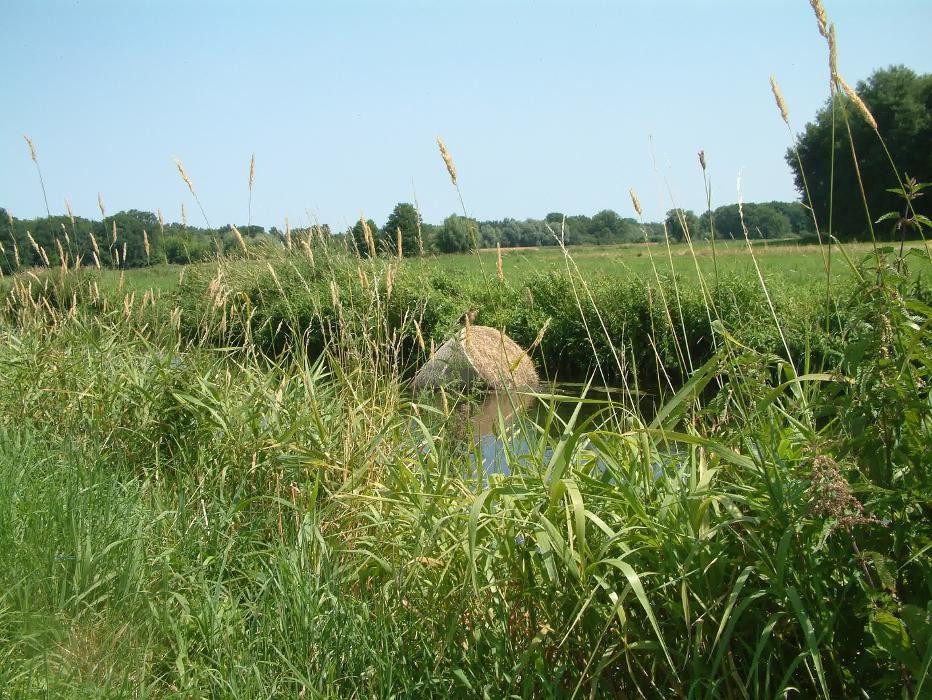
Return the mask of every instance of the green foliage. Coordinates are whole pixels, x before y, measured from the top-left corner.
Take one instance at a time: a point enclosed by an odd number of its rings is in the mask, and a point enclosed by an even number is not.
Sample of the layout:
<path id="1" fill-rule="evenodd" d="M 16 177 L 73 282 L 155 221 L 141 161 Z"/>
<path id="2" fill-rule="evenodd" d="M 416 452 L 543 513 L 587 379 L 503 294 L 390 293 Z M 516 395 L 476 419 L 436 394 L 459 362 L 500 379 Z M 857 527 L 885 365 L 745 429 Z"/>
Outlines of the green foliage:
<path id="1" fill-rule="evenodd" d="M 398 255 L 397 246 L 397 235 L 400 230 L 402 254 L 407 257 L 417 256 L 423 247 L 423 242 L 420 238 L 420 216 L 414 205 L 407 203 L 398 203 L 391 213 L 382 231 L 380 246 L 394 255 Z"/>
<path id="2" fill-rule="evenodd" d="M 809 195 L 819 225 L 824 229 L 828 228 L 830 202 L 862 202 L 858 171 L 866 194 L 866 207 L 872 217 L 898 208 L 901 203 L 889 189 L 899 187 L 897 171 L 892 167 L 880 138 L 843 93 L 838 93 L 807 125 L 797 141 L 799 160 L 793 148 L 787 152 L 786 159 L 793 172 L 801 197 L 807 201 L 804 179 L 808 183 Z M 918 74 L 901 65 L 875 71 L 868 79 L 857 84 L 856 92 L 870 110 L 899 171 L 923 180 L 932 179 L 932 114 L 929 107 L 932 96 L 932 74 Z M 868 239 L 871 222 L 863 204 L 859 206 L 835 206 L 831 213 L 832 230 L 841 240 Z M 928 198 L 915 202 L 916 212 L 930 217 L 932 209 Z M 857 171 L 854 166 L 848 134 L 849 127 L 857 159 Z M 834 161 L 834 189 L 830 186 Z"/>
<path id="3" fill-rule="evenodd" d="M 678 241 L 685 241 L 687 237 L 699 240 L 702 236 L 699 218 L 691 210 L 674 209 L 667 212 L 664 224 L 668 235 L 671 240 Z"/>
<path id="4" fill-rule="evenodd" d="M 921 695 L 932 650 L 928 445 L 932 443 L 930 311 L 904 264 L 871 255 L 838 305 L 854 307 L 839 323 L 824 371 L 800 375 L 783 359 L 751 347 L 765 303 L 749 279 L 724 278 L 710 296 L 667 279 L 629 285 L 546 273 L 528 283 L 534 303 L 517 305 L 507 284 L 463 288 L 457 275 L 399 266 L 389 295 L 385 275 L 390 263 L 335 256 L 318 247 L 315 258 L 290 256 L 272 266 L 252 259 L 187 269 L 175 325 L 113 311 L 62 313 L 50 324 L 46 305 L 0 325 L 0 500 L 0 681 L 11 696 L 124 694 L 365 696 L 416 695 L 562 697 L 573 695 L 784 696 L 792 688 L 808 696 Z M 429 340 L 446 335 L 466 303 L 479 302 L 481 318 L 525 334 L 546 316 L 563 352 L 581 354 L 600 313 L 612 337 L 646 358 L 653 348 L 673 364 L 689 335 L 695 369 L 650 418 L 619 389 L 612 400 L 543 395 L 539 408 L 514 424 L 503 446 L 508 471 L 476 479 L 470 424 L 430 404 L 412 404 L 402 373 L 408 348 L 397 337 L 416 318 Z M 285 325 L 289 350 L 275 358 L 262 350 Z M 610 340 L 591 336 L 602 353 Z"/>
<path id="5" fill-rule="evenodd" d="M 11 697 L 179 696 L 184 697 L 927 697 L 932 681 L 932 314 L 928 248 L 905 247 L 906 232 L 928 228 L 919 181 L 902 176 L 879 222 L 889 222 L 900 247 L 876 247 L 841 280 L 773 274 L 787 259 L 762 242 L 734 256 L 734 210 L 725 206 L 703 220 L 678 209 L 668 215 L 669 237 L 699 239 L 721 223 L 718 248 L 644 245 L 607 275 L 611 252 L 599 252 L 594 268 L 576 262 L 562 244 L 633 237 L 630 223 L 614 214 L 479 223 L 479 244 L 562 245 L 548 257 L 537 250 L 531 273 L 485 277 L 479 252 L 447 260 L 363 259 L 314 231 L 295 232 L 286 251 L 279 231 L 198 231 L 170 225 L 151 238 L 152 215 L 125 211 L 100 223 L 78 220 L 8 221 L 0 311 L 0 658 L 0 687 Z M 479 322 L 501 328 L 534 351 L 548 373 L 582 373 L 620 382 L 595 399 L 589 382 L 574 397 L 547 391 L 503 397 L 511 408 L 531 403 L 512 423 L 496 414 L 503 469 L 483 463 L 484 428 L 468 418 L 475 405 L 465 396 L 415 397 L 408 391 L 411 370 L 456 329 L 459 314 L 475 305 Z M 176 271 L 107 271 L 72 264 L 97 244 L 103 267 L 140 265 L 140 255 L 179 258 L 207 242 L 229 255 Z M 807 231 L 798 207 L 746 205 L 744 226 L 766 238 Z M 898 68 L 871 81 L 879 123 L 885 102 L 909 130 L 929 115 L 901 107 L 911 78 Z M 411 255 L 411 205 L 399 205 L 376 245 L 395 258 L 394 231 L 401 228 L 405 255 Z M 636 228 L 638 239 L 664 240 L 651 225 Z M 792 266 L 809 264 L 796 250 Z"/>
<path id="6" fill-rule="evenodd" d="M 811 220 L 805 228 L 805 209 L 800 205 L 781 207 L 782 203 L 775 202 L 768 204 L 743 204 L 740 211 L 737 204 L 720 207 L 712 213 L 717 236 L 724 238 L 744 239 L 746 226 L 749 238 L 785 238 L 793 234 L 805 234 L 811 230 Z M 797 209 L 794 213 L 795 226 L 804 226 L 796 229 L 785 211 Z"/>
<path id="7" fill-rule="evenodd" d="M 446 218 L 434 238 L 434 243 L 438 251 L 442 253 L 454 253 L 465 252 L 473 248 L 472 239 L 478 229 L 477 223 L 473 220 L 455 214 Z"/>

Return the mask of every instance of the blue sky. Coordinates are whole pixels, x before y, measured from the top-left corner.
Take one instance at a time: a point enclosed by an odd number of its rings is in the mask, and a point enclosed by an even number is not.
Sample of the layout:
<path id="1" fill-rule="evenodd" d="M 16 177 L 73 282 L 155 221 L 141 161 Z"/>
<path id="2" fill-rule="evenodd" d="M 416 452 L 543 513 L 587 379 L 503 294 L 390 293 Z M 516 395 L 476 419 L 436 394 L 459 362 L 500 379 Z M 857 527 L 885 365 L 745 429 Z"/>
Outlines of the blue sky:
<path id="1" fill-rule="evenodd" d="M 627 189 L 637 189 L 648 219 L 659 219 L 673 204 L 702 211 L 706 201 L 696 151 L 706 150 L 715 205 L 736 201 L 738 175 L 744 201 L 796 198 L 790 173 L 782 158 L 790 139 L 772 99 L 768 79 L 773 72 L 783 88 L 797 132 L 827 99 L 827 55 L 807 0 L 604 1 L 582 0 L 263 2 L 92 0 L 4 0 L 0 71 L 5 103 L 0 115 L 0 204 L 21 218 L 45 215 L 41 192 L 23 135 L 36 143 L 53 213 L 63 211 L 66 196 L 80 216 L 98 217 L 97 192 L 110 213 L 129 208 L 161 209 L 168 220 L 179 220 L 183 201 L 193 222 L 201 218 L 171 160 L 176 155 L 185 163 L 212 224 L 246 223 L 248 160 L 257 155 L 252 221 L 266 226 L 305 223 L 310 216 L 340 229 L 364 213 L 381 224 L 397 202 L 418 199 L 425 221 L 438 222 L 460 207 L 434 142 L 442 135 L 455 159 L 466 208 L 480 219 L 540 217 L 551 211 L 592 214 L 606 207 L 633 216 Z M 926 36 L 932 20 L 930 0 L 823 0 L 838 33 L 840 70 L 852 85 L 876 68 L 900 62 L 920 72 L 932 72 Z"/>

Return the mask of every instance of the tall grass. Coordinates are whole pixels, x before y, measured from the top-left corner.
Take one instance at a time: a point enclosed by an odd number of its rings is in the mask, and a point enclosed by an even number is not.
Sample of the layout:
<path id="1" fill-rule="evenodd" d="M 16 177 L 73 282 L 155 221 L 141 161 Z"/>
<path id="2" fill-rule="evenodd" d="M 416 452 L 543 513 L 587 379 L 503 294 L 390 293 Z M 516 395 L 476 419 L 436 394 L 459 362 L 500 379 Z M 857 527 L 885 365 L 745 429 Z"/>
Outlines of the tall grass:
<path id="1" fill-rule="evenodd" d="M 71 266 L 19 273 L 8 285 L 0 312 L 0 588 L 0 684 L 11 697 L 53 696 L 244 697 L 629 697 L 926 697 L 932 660 L 932 495 L 932 307 L 909 268 L 919 255 L 882 249 L 851 265 L 851 284 L 834 286 L 832 302 L 810 314 L 803 300 L 766 277 L 733 279 L 715 261 L 713 279 L 689 285 L 651 257 L 652 277 L 623 282 L 586 275 L 564 248 L 564 270 L 516 282 L 501 274 L 471 286 L 403 259 L 363 259 L 312 235 L 261 259 L 250 253 L 185 270 L 176 293 L 139 289 L 134 279 Z M 507 470 L 484 472 L 466 396 L 412 396 L 409 373 L 473 303 L 482 320 L 537 348 L 550 368 L 575 365 L 625 379 L 628 390 L 594 399 L 587 384 L 576 399 L 549 393 L 508 397 L 496 421 Z M 503 414 L 530 401 L 541 406 L 510 425 Z M 641 389 L 650 383 L 656 397 L 650 412 L 642 410 Z"/>

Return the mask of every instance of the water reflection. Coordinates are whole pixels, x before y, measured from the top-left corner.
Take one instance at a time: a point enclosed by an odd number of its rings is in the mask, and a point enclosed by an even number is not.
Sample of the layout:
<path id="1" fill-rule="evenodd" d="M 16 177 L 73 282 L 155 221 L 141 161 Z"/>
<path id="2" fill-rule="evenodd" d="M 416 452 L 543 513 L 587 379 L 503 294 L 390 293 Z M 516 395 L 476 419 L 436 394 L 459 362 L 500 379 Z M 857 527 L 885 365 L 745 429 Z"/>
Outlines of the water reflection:
<path id="1" fill-rule="evenodd" d="M 547 462 L 553 450 L 547 444 L 545 430 L 555 435 L 562 431 L 564 423 L 576 412 L 576 425 L 607 411 L 609 405 L 619 409 L 618 404 L 609 404 L 609 398 L 620 399 L 619 390 L 609 387 L 587 387 L 582 384 L 565 383 L 546 386 L 546 393 L 520 394 L 505 392 L 490 392 L 476 400 L 465 402 L 460 409 L 466 438 L 474 448 L 474 464 L 481 460 L 483 472 L 487 475 L 493 473 L 510 474 L 514 464 L 528 458 L 533 451 L 542 450 L 532 461 L 538 463 Z M 612 416 L 597 416 L 596 422 L 600 424 Z M 552 420 L 553 415 L 563 420 Z"/>

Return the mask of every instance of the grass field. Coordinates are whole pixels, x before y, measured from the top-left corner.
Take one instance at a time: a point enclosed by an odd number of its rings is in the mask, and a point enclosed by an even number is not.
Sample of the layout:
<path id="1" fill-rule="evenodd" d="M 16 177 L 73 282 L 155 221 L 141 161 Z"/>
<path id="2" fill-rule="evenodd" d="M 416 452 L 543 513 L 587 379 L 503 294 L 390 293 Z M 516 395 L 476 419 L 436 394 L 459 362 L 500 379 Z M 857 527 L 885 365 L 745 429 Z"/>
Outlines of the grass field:
<path id="1" fill-rule="evenodd" d="M 499 276 L 497 251 L 416 259 L 362 258 L 308 233 L 298 246 L 252 253 L 243 241 L 234 256 L 184 268 L 162 266 L 124 272 L 71 267 L 21 270 L 0 283 L 0 696 L 14 698 L 790 698 L 928 698 L 932 689 L 932 261 L 925 245 L 884 248 L 743 244 L 650 245 L 504 251 Z M 475 398 L 453 386 L 426 396 L 412 390 L 411 373 L 459 328 L 458 318 L 474 305 L 478 324 L 503 329 L 529 351 L 545 378 L 579 379 L 578 396 L 507 392 L 479 430 L 463 416 L 476 408 Z M 483 473 L 481 436 L 491 424 L 502 435 L 498 473 Z M 823 36 L 834 42 L 819 2 L 812 2 Z M 522 420 L 507 423 L 504 413 L 529 403 Z M 590 381 L 617 385 L 618 391 L 588 391 Z M 440 145 L 454 186 L 456 169 Z"/>
<path id="2" fill-rule="evenodd" d="M 650 278 L 653 264 L 664 274 L 670 271 L 688 278 L 695 278 L 697 268 L 705 275 L 713 275 L 716 264 L 720 274 L 756 275 L 754 262 L 745 241 L 718 241 L 716 245 L 716 258 L 713 262 L 711 243 L 706 242 L 696 243 L 692 250 L 684 243 L 673 244 L 668 251 L 666 245 L 635 243 L 622 245 L 569 247 L 569 252 L 579 269 L 589 273 Z M 826 279 L 826 257 L 832 255 L 832 279 L 837 280 L 849 279 L 851 267 L 845 263 L 838 245 L 823 248 L 807 244 L 756 242 L 752 250 L 765 278 L 779 277 L 784 280 L 809 285 Z M 541 271 L 566 270 L 564 253 L 557 247 L 527 249 L 502 249 L 505 276 L 510 280 L 523 280 Z M 471 254 L 440 256 L 425 262 L 425 266 L 477 275 L 480 270 L 479 256 L 486 273 L 495 274 L 497 255 L 496 250 L 483 250 L 479 255 Z M 870 243 L 849 243 L 844 246 L 845 253 L 854 259 L 859 259 L 874 248 Z M 923 248 L 922 243 L 912 243 L 911 247 Z"/>
<path id="3" fill-rule="evenodd" d="M 908 276 L 891 255 L 865 257 L 832 292 L 831 332 L 824 335 L 819 249 L 768 248 L 757 257 L 774 298 L 771 311 L 746 252 L 727 250 L 718 259 L 721 282 L 701 290 L 689 268 L 714 276 L 706 249 L 671 251 L 682 278 L 654 274 L 640 247 L 571 250 L 579 271 L 552 250 L 508 253 L 504 282 L 482 280 L 470 257 L 378 262 L 347 258 L 321 246 L 313 262 L 304 255 L 127 272 L 50 271 L 7 280 L 0 349 L 0 531 L 0 684 L 12 697 L 396 697 L 602 697 L 619 693 L 700 697 L 784 695 L 794 686 L 811 696 L 849 695 L 864 686 L 882 697 L 899 687 L 920 698 L 932 655 L 928 491 L 932 438 L 930 310 L 915 281 L 928 263 L 912 255 Z M 456 395 L 423 401 L 409 393 L 406 367 L 419 359 L 415 331 L 442 338 L 465 304 L 479 301 L 486 316 L 529 338 L 550 320 L 538 357 L 610 364 L 621 348 L 634 376 L 664 373 L 670 385 L 647 415 L 633 389 L 585 399 L 542 397 L 498 455 L 508 474 L 477 475 L 473 423 L 463 425 Z"/>
<path id="4" fill-rule="evenodd" d="M 698 270 L 705 276 L 713 277 L 716 265 L 720 274 L 756 277 L 754 261 L 745 242 L 721 241 L 716 244 L 716 261 L 712 257 L 712 246 L 707 242 L 696 243 L 692 250 L 685 244 L 662 245 L 637 243 L 605 246 L 577 246 L 567 249 L 574 263 L 584 273 L 621 277 L 651 278 L 655 266 L 663 276 L 673 272 L 688 279 L 695 279 Z M 823 248 L 807 244 L 757 242 L 753 248 L 753 254 L 765 278 L 809 286 L 825 283 L 827 258 L 831 255 L 831 274 L 834 282 L 850 279 L 851 270 L 843 255 L 857 261 L 874 248 L 870 243 L 847 243 L 842 254 L 839 244 Z M 503 271 L 507 280 L 518 285 L 535 275 L 548 271 L 565 272 L 567 264 L 566 255 L 557 247 L 502 249 Z M 466 275 L 473 280 L 481 278 L 482 269 L 488 277 L 496 275 L 497 253 L 493 248 L 478 253 L 430 256 L 408 262 L 414 269 L 422 271 L 441 271 L 456 275 Z M 150 289 L 160 295 L 176 291 L 184 266 L 163 265 L 129 271 L 124 276 L 123 289 L 141 294 Z M 108 270 L 101 273 L 101 287 L 113 291 L 119 284 L 119 272 Z M 917 274 L 924 274 L 927 266 L 918 258 Z M 911 242 L 908 247 L 922 250 L 925 246 L 920 242 Z"/>

